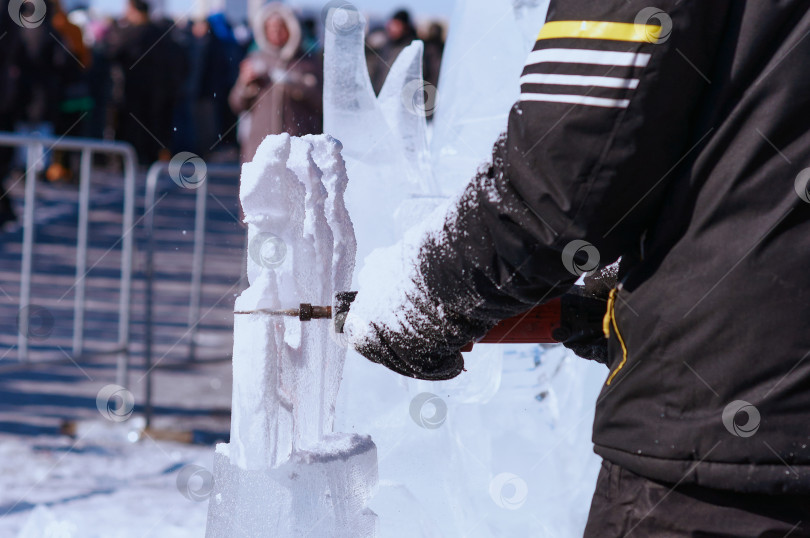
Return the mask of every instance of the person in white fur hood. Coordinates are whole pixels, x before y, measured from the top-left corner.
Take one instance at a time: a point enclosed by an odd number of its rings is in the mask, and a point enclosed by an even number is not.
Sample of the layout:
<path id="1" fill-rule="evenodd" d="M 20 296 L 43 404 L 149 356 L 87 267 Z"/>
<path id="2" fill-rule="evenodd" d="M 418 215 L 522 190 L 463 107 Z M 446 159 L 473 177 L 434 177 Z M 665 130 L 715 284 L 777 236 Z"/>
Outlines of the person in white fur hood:
<path id="1" fill-rule="evenodd" d="M 288 133 L 294 136 L 320 133 L 322 129 L 322 64 L 320 56 L 314 50 L 303 50 L 301 25 L 295 14 L 288 6 L 275 2 L 265 6 L 253 23 L 254 34 L 257 47 L 241 64 L 239 77 L 229 96 L 229 102 L 234 113 L 242 115 L 242 121 L 249 123 L 242 141 L 242 163 L 252 160 L 257 147 L 268 134 Z"/>

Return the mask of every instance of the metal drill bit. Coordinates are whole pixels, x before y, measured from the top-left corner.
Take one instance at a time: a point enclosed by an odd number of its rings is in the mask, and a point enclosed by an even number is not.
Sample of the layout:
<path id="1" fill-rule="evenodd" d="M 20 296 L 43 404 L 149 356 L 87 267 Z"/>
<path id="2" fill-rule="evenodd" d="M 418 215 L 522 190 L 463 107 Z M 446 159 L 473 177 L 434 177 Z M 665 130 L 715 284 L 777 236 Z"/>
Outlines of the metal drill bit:
<path id="1" fill-rule="evenodd" d="M 302 321 L 308 321 L 314 319 L 331 319 L 332 315 L 332 306 L 316 306 L 306 303 L 301 303 L 298 309 L 275 310 L 269 309 L 260 309 L 249 311 L 235 311 L 234 314 L 261 314 L 275 316 L 282 316 L 297 317 Z"/>
<path id="2" fill-rule="evenodd" d="M 308 321 L 314 319 L 332 319 L 332 306 L 314 306 L 308 303 L 301 303 L 298 309 L 284 309 L 280 310 L 266 309 L 260 309 L 248 311 L 236 311 L 233 313 L 238 315 L 255 314 L 260 314 L 274 316 L 298 317 L 302 321 Z M 336 306 L 335 327 L 336 332 L 343 333 L 343 326 L 350 306 L 358 292 L 337 292 L 335 295 Z"/>

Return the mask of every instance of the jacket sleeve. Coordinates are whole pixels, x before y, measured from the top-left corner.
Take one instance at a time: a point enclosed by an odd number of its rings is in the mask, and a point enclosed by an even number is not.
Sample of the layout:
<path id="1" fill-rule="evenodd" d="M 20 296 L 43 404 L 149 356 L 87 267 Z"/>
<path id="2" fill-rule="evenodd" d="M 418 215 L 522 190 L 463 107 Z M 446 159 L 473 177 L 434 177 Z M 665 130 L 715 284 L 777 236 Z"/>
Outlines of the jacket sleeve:
<path id="1" fill-rule="evenodd" d="M 247 86 L 240 76 L 235 83 L 229 94 L 228 101 L 230 108 L 234 114 L 239 114 L 248 110 L 251 106 L 256 96 L 252 97 L 248 96 Z"/>
<path id="2" fill-rule="evenodd" d="M 413 340 L 448 358 L 469 340 L 482 336 L 494 323 L 566 292 L 582 273 L 637 249 L 643 233 L 653 220 L 673 169 L 686 161 L 691 148 L 703 137 L 692 120 L 699 112 L 699 103 L 717 69 L 716 52 L 724 36 L 729 0 L 667 0 L 658 2 L 659 10 L 640 0 L 552 0 L 547 18 L 521 76 L 521 96 L 510 112 L 507 132 L 496 142 L 491 163 L 470 182 L 440 230 L 428 235 L 420 249 L 415 280 L 422 296 L 416 306 L 404 300 L 401 308 L 421 312 L 394 329 L 371 325 L 376 338 L 390 347 L 390 342 Z M 433 305 L 433 314 L 425 313 L 425 304 Z M 411 345 L 399 355 L 414 351 Z"/>

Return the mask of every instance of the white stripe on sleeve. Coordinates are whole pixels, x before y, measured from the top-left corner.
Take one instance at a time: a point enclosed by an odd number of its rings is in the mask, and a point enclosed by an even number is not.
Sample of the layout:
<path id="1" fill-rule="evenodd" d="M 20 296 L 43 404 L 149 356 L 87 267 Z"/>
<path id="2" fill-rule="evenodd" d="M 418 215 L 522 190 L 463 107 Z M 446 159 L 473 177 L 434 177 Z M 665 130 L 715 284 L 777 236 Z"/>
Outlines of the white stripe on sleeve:
<path id="1" fill-rule="evenodd" d="M 520 97 L 520 101 L 533 101 L 548 102 L 567 103 L 591 106 L 611 108 L 628 108 L 630 101 L 629 99 L 615 99 L 585 96 L 578 95 L 556 94 L 528 93 L 522 93 Z"/>
<path id="2" fill-rule="evenodd" d="M 527 61 L 527 65 L 531 65 L 550 62 L 607 65 L 641 67 L 645 67 L 649 61 L 651 55 L 647 53 L 624 52 L 576 49 L 552 48 L 550 49 L 543 49 L 531 52 Z"/>
<path id="3" fill-rule="evenodd" d="M 584 86 L 592 86 L 612 88 L 631 89 L 636 89 L 639 83 L 639 79 L 630 79 L 613 77 L 597 76 L 563 75 L 561 74 L 527 74 L 520 78 L 521 84 L 548 84 L 561 85 Z"/>

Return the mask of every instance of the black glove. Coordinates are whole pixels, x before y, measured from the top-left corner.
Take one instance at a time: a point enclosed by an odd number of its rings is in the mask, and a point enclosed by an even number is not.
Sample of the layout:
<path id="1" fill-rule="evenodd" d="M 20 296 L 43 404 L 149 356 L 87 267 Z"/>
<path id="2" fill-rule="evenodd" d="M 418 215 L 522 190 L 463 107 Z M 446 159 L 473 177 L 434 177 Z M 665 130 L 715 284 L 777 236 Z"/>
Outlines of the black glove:
<path id="1" fill-rule="evenodd" d="M 431 350 L 423 334 L 422 339 L 418 346 L 410 345 L 412 340 L 401 335 L 372 324 L 374 334 L 355 346 L 357 351 L 373 362 L 379 363 L 391 370 L 405 376 L 418 379 L 439 381 L 454 378 L 464 370 L 464 362 L 460 351 L 453 352 L 449 351 L 444 352 Z"/>
<path id="2" fill-rule="evenodd" d="M 593 275 L 586 277 L 584 286 L 577 286 L 561 297 L 561 326 L 553 332 L 553 337 L 580 357 L 606 364 L 608 354 L 607 341 L 603 332 L 603 321 L 607 306 L 607 300 L 611 289 L 616 285 L 618 265 L 614 264 L 601 269 Z"/>
<path id="3" fill-rule="evenodd" d="M 454 315 L 431 296 L 416 270 L 407 283 L 406 289 L 388 291 L 388 297 L 380 297 L 386 292 L 374 293 L 378 290 L 360 291 L 343 324 L 344 331 L 353 347 L 366 358 L 405 376 L 427 380 L 446 380 L 457 376 L 464 370 L 464 363 L 460 349 L 473 339 L 473 334 L 484 334 L 489 327 L 482 327 L 461 315 Z M 365 314 L 374 303 L 389 304 L 392 308 L 380 319 L 380 315 L 371 315 L 376 321 L 365 321 Z M 397 295 L 392 300 L 391 293 Z"/>

